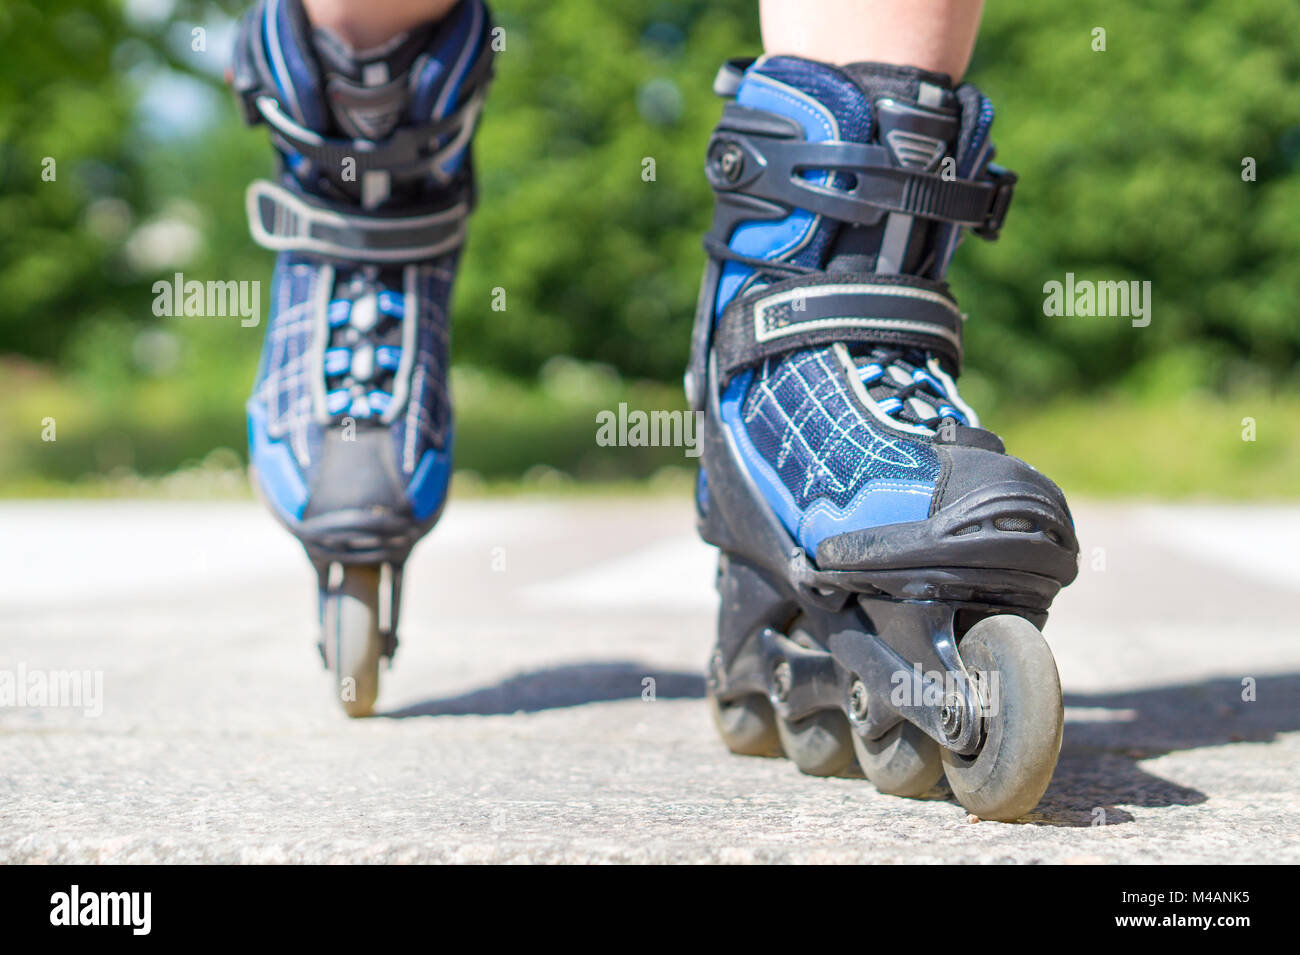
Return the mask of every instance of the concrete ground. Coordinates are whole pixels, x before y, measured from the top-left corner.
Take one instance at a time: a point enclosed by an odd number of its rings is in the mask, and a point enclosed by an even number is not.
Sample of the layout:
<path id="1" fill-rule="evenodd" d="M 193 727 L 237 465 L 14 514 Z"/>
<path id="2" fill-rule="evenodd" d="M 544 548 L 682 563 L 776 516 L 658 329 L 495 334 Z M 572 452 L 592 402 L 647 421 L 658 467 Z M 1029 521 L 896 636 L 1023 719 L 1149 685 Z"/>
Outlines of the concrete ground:
<path id="1" fill-rule="evenodd" d="M 1300 508 L 1079 505 L 1076 512 L 1084 549 L 1080 579 L 1057 600 L 1047 631 L 1066 691 L 1067 723 L 1061 764 L 1041 806 L 1024 824 L 973 823 L 945 791 L 919 801 L 879 795 L 865 780 L 805 778 L 788 761 L 733 757 L 719 743 L 707 717 L 701 671 L 712 641 L 713 553 L 694 538 L 689 501 L 643 499 L 457 501 L 408 566 L 401 652 L 383 687 L 380 718 L 349 722 L 336 707 L 316 654 L 314 576 L 294 541 L 252 503 L 8 502 L 0 508 L 0 682 L 52 671 L 91 671 L 80 708 L 0 705 L 0 862 L 1008 862 L 1213 863 L 1300 862 L 1300 546 Z"/>

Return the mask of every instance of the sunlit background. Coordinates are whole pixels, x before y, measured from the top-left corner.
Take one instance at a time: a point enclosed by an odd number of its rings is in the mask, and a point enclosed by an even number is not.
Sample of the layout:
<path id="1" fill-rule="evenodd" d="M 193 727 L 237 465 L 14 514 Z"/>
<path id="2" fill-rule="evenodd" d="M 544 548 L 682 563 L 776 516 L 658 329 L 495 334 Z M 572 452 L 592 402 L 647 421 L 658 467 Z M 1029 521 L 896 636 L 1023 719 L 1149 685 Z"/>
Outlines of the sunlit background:
<path id="1" fill-rule="evenodd" d="M 970 76 L 998 105 L 998 159 L 1022 176 L 1002 240 L 967 242 L 950 279 L 969 320 L 963 393 L 1014 451 L 1056 478 L 1071 495 L 1275 497 L 1300 496 L 1300 102 L 1300 8 L 1288 0 L 1157 0 L 1144 4 L 991 0 Z M 152 284 L 161 279 L 260 281 L 268 297 L 271 257 L 248 240 L 242 198 L 246 184 L 272 168 L 264 131 L 243 128 L 222 80 L 242 3 L 193 0 L 6 0 L 0 15 L 0 495 L 246 495 L 243 405 L 265 331 L 231 318 L 155 317 Z M 476 148 L 481 198 L 453 305 L 458 488 L 580 485 L 677 487 L 694 463 L 678 449 L 599 448 L 594 416 L 606 408 L 682 408 L 680 387 L 711 199 L 702 174 L 704 143 L 721 107 L 709 87 L 722 59 L 759 52 L 754 0 L 678 0 L 621 5 L 595 0 L 502 0 L 493 7 L 507 40 Z M 1152 282 L 1151 325 L 1135 329 L 1127 319 L 1044 317 L 1043 286 L 1070 273 L 1081 279 Z M 642 181 L 645 158 L 655 159 L 655 181 Z M 505 290 L 505 310 L 493 310 L 493 289 Z M 1105 29 L 1105 51 L 1094 50 L 1095 28 Z"/>

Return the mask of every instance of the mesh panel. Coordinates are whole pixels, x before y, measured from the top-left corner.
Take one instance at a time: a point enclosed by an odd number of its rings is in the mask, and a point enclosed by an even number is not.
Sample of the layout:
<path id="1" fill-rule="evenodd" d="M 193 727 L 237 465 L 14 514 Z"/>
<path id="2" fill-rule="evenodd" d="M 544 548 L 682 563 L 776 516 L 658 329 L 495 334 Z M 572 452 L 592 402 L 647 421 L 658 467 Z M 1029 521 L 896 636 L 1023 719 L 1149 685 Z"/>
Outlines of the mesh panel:
<path id="1" fill-rule="evenodd" d="M 312 413 L 311 350 L 316 319 L 312 310 L 321 269 L 284 253 L 276 261 L 271 309 L 258 378 L 254 387 L 254 399 L 265 407 L 267 414 L 267 434 L 271 439 L 286 441 L 299 466 L 308 474 L 317 457 L 319 435 L 313 433 Z"/>
<path id="2" fill-rule="evenodd" d="M 445 448 L 451 423 L 451 408 L 448 387 L 449 353 L 449 328 L 447 307 L 457 258 L 453 255 L 418 268 L 419 327 L 417 337 L 417 356 L 412 373 L 407 407 L 392 425 L 392 435 L 402 468 L 408 474 L 414 471 L 426 450 Z"/>
<path id="3" fill-rule="evenodd" d="M 941 469 L 936 454 L 928 443 L 909 441 L 886 432 L 860 409 L 836 369 L 838 362 L 832 349 L 815 349 L 765 363 L 749 389 L 742 412 L 746 430 L 759 453 L 773 467 L 801 510 L 820 497 L 842 508 L 871 480 L 934 481 Z"/>
<path id="4" fill-rule="evenodd" d="M 994 527 L 999 530 L 1017 532 L 1030 532 L 1034 530 L 1035 526 L 1034 522 L 1026 518 L 1014 517 L 1001 517 L 993 519 Z"/>

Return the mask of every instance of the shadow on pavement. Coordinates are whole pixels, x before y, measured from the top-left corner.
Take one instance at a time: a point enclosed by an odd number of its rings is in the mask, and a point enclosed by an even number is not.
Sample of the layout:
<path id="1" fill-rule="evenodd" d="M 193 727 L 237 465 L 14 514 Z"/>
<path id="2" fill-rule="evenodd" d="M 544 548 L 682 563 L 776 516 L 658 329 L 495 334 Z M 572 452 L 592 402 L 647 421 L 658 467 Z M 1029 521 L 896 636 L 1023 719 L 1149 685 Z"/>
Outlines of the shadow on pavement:
<path id="1" fill-rule="evenodd" d="M 666 671 L 629 661 L 579 664 L 521 673 L 498 684 L 454 697 L 428 700 L 378 715 L 391 718 L 449 715 L 500 715 L 576 706 L 590 703 L 642 698 L 648 690 L 647 679 L 653 679 L 654 697 L 660 699 L 704 698 L 705 682 L 702 673 Z"/>
<path id="2" fill-rule="evenodd" d="M 1300 673 L 1260 677 L 1254 684 L 1255 701 L 1244 701 L 1242 679 L 1223 678 L 1198 683 L 1112 693 L 1066 694 L 1065 707 L 1107 712 L 1068 714 L 1060 760 L 1053 781 L 1032 820 L 1052 825 L 1077 826 L 1131 822 L 1134 817 L 1121 806 L 1156 808 L 1204 803 L 1208 797 L 1201 791 L 1165 780 L 1142 769 L 1142 761 L 1177 751 L 1247 742 L 1273 742 L 1278 734 L 1300 730 Z"/>
<path id="3" fill-rule="evenodd" d="M 1254 685 L 1255 701 L 1244 701 L 1241 679 L 1224 678 L 1198 683 L 1110 693 L 1066 693 L 1067 719 L 1060 762 L 1042 804 L 1024 821 L 1044 825 L 1076 827 L 1133 822 L 1134 816 L 1123 807 L 1157 808 L 1205 803 L 1207 794 L 1144 771 L 1141 762 L 1172 752 L 1246 742 L 1273 742 L 1278 734 L 1300 730 L 1300 673 L 1259 677 Z M 570 665 L 523 673 L 491 686 L 453 697 L 427 700 L 380 715 L 394 719 L 446 715 L 502 715 L 642 697 L 646 678 L 652 678 L 657 699 L 697 699 L 705 696 L 705 681 L 700 673 L 659 670 L 629 661 Z M 942 798 L 942 788 L 933 792 L 934 798 Z"/>

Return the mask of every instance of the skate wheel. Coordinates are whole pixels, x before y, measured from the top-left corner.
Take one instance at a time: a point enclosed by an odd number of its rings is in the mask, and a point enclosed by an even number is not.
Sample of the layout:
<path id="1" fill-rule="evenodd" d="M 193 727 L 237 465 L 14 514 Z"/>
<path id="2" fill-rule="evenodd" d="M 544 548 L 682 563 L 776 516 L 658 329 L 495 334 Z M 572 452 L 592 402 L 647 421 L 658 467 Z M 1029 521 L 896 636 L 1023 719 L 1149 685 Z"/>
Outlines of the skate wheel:
<path id="1" fill-rule="evenodd" d="M 847 720 L 840 711 L 822 710 L 800 720 L 792 721 L 779 715 L 775 716 L 776 727 L 781 746 L 787 756 L 804 773 L 817 776 L 832 776 L 841 774 L 851 766 L 854 760 L 852 733 Z"/>
<path id="2" fill-rule="evenodd" d="M 857 761 L 867 779 L 882 793 L 907 797 L 920 796 L 936 785 L 944 774 L 940 745 L 911 723 L 903 720 L 877 739 L 864 739 L 856 732 L 852 734 L 852 742 Z"/>
<path id="3" fill-rule="evenodd" d="M 984 716 L 984 742 L 979 752 L 969 758 L 944 749 L 941 754 L 947 779 L 960 804 L 982 819 L 1013 821 L 1034 808 L 1048 787 L 1059 755 L 1063 731 L 1063 707 L 1058 672 L 1049 646 L 1031 622 L 1014 615 L 997 615 L 978 622 L 961 641 L 958 649 L 968 669 L 984 677 L 986 712 Z"/>
<path id="4" fill-rule="evenodd" d="M 321 608 L 322 638 L 326 666 L 334 679 L 335 690 L 345 712 L 352 718 L 371 715 L 379 688 L 379 664 L 382 646 L 379 630 L 379 603 L 380 567 L 365 565 L 344 565 L 340 582 L 323 595 Z"/>
<path id="5" fill-rule="evenodd" d="M 780 756 L 781 746 L 775 724 L 775 717 L 768 699 L 761 695 L 750 695 L 731 701 L 721 701 L 712 692 L 707 697 L 711 716 L 720 736 L 732 752 L 741 755 L 764 756 Z"/>

